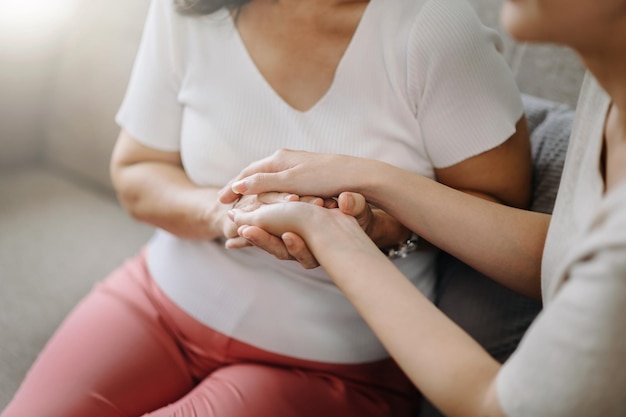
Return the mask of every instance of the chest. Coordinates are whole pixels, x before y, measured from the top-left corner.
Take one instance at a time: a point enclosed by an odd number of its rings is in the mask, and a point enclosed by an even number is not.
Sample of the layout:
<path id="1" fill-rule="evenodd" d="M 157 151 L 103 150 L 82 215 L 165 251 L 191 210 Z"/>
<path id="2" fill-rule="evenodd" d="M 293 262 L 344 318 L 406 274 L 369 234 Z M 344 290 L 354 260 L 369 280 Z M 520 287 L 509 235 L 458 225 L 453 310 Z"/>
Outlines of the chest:
<path id="1" fill-rule="evenodd" d="M 361 21 L 365 19 L 364 15 L 368 2 L 364 1 L 351 2 L 328 9 L 316 9 L 307 5 L 284 6 L 277 2 L 253 1 L 244 6 L 236 18 L 235 23 L 242 45 L 260 74 L 271 88 L 291 107 L 300 111 L 306 111 L 322 98 L 329 89 L 344 57 L 348 51 L 352 39 L 356 37 Z"/>
<path id="2" fill-rule="evenodd" d="M 184 166 L 191 180 L 200 185 L 221 186 L 238 174 L 241 169 L 253 161 L 266 157 L 281 148 L 295 149 L 326 153 L 339 153 L 381 160 L 433 178 L 433 171 L 416 118 L 397 84 L 405 75 L 389 72 L 389 54 L 382 46 L 380 34 L 366 15 L 360 22 L 358 30 L 350 40 L 334 71 L 331 84 L 325 89 L 314 90 L 320 97 L 306 109 L 299 109 L 276 89 L 277 84 L 289 90 L 290 83 L 274 84 L 258 66 L 230 16 L 222 17 L 211 27 L 203 26 L 194 35 L 193 50 L 189 51 L 178 99 L 182 107 L 181 152 Z M 312 63 L 321 55 L 311 54 L 306 62 L 307 71 L 315 72 Z M 285 63 L 287 82 L 293 75 Z M 281 79 L 285 75 L 281 71 L 270 73 Z M 314 83 L 303 75 L 302 84 Z M 327 59 L 329 69 L 333 60 Z"/>

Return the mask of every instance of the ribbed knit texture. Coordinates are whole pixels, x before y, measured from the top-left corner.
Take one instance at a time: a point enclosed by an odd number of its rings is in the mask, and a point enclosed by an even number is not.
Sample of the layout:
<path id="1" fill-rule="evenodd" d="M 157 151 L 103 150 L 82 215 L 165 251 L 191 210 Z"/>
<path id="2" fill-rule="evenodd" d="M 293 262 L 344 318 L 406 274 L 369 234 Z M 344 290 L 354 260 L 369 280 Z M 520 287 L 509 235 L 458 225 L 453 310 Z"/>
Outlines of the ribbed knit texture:
<path id="1" fill-rule="evenodd" d="M 409 64 L 408 77 L 409 98 L 413 100 L 418 120 L 425 133 L 426 149 L 435 166 L 444 167 L 455 164 L 470 155 L 477 155 L 485 150 L 484 143 L 493 131 L 506 132 L 508 138 L 516 130 L 509 120 L 494 113 L 494 103 L 509 114 L 522 115 L 522 104 L 515 95 L 501 96 L 496 104 L 491 98 L 494 91 L 509 91 L 516 88 L 509 77 L 502 76 L 509 68 L 498 50 L 501 42 L 496 32 L 480 24 L 479 19 L 472 7 L 463 0 L 427 1 L 414 24 L 408 47 Z M 450 140 L 461 132 L 464 140 Z M 471 111 L 467 110 L 468 105 L 472 107 Z"/>
<path id="2" fill-rule="evenodd" d="M 200 186 L 223 186 L 248 164 L 283 148 L 345 154 L 377 159 L 432 178 L 436 167 L 447 166 L 499 145 L 511 135 L 523 109 L 512 76 L 495 47 L 496 39 L 481 25 L 472 10 L 462 0 L 423 0 L 371 1 L 335 73 L 333 83 L 314 106 L 303 112 L 294 109 L 268 84 L 255 65 L 229 14 L 223 11 L 201 18 L 182 17 L 173 13 L 170 0 L 153 0 L 131 82 L 116 120 L 144 145 L 165 150 L 180 150 L 187 175 Z M 295 262 L 280 261 L 255 248 L 226 251 L 220 242 L 185 241 L 159 230 L 148 246 L 147 260 L 150 271 L 163 291 L 189 314 L 218 331 L 263 349 L 304 359 L 351 363 L 386 358 L 387 353 L 348 301 L 340 293 L 321 268 L 305 271 Z M 434 283 L 434 253 L 416 253 L 395 263 L 427 296 L 432 296 Z M 466 63 L 468 55 L 481 66 Z M 463 55 L 466 45 L 475 45 Z M 487 78 L 483 66 L 491 69 Z M 464 72 L 459 84 L 458 73 Z"/>

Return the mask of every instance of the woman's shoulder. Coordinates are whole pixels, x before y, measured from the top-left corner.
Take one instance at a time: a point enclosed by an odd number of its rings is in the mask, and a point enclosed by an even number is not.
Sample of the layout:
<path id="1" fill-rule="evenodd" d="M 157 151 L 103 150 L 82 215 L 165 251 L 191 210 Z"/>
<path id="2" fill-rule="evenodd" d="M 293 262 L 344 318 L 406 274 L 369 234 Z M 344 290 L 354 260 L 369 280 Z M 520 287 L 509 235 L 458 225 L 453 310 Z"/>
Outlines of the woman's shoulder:
<path id="1" fill-rule="evenodd" d="M 496 31 L 484 25 L 481 21 L 472 5 L 466 0 L 384 0 L 374 0 L 372 13 L 376 15 L 377 26 L 380 31 L 380 37 L 385 40 L 384 44 L 389 48 L 394 44 L 396 53 L 403 59 L 407 58 L 414 63 L 429 65 L 431 59 L 448 56 L 465 56 L 483 45 L 495 46 L 496 50 L 502 50 L 502 40 Z"/>
<path id="2" fill-rule="evenodd" d="M 443 57 L 464 57 L 475 52 L 478 45 L 494 45 L 497 50 L 501 50 L 502 40 L 496 31 L 483 25 L 472 5 L 465 0 L 373 0 L 371 14 L 377 15 L 371 21 L 378 22 L 370 28 L 378 31 L 377 35 L 385 41 L 381 43 L 385 47 L 387 56 L 392 51 L 395 58 L 407 63 L 408 67 L 428 65 Z"/>
<path id="3" fill-rule="evenodd" d="M 455 14 L 461 12 L 464 14 L 469 13 L 475 13 L 474 9 L 470 3 L 466 0 L 447 0 L 445 1 L 437 0 L 371 0 L 376 2 L 380 8 L 381 12 L 388 15 L 394 15 L 400 20 L 407 20 L 415 19 L 422 15 L 427 15 L 437 11 L 445 16 L 450 13 Z"/>

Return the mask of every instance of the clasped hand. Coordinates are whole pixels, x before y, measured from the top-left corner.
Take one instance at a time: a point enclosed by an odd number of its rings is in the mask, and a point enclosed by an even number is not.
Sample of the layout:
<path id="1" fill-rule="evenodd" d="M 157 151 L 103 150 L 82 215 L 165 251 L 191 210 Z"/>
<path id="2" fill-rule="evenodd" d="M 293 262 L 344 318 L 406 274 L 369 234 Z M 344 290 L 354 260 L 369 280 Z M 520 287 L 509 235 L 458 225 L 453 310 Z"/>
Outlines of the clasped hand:
<path id="1" fill-rule="evenodd" d="M 325 154 L 281 149 L 270 156 L 249 165 L 219 193 L 219 201 L 224 204 L 234 204 L 235 209 L 256 213 L 249 216 L 240 216 L 236 222 L 236 237 L 225 244 L 230 248 L 253 245 L 265 250 L 280 259 L 295 259 L 306 269 L 320 266 L 302 237 L 293 229 L 284 229 L 280 233 L 245 222 L 253 220 L 263 223 L 263 218 L 276 215 L 281 209 L 258 210 L 259 204 L 250 206 L 243 200 L 247 197 L 258 195 L 257 202 L 273 205 L 279 203 L 307 202 L 319 207 L 315 210 L 299 205 L 291 206 L 288 214 L 300 213 L 297 224 L 291 224 L 295 228 L 313 224 L 316 229 L 325 228 L 335 217 L 320 217 L 315 224 L 310 215 L 322 213 L 319 208 L 338 209 L 335 214 L 342 214 L 353 217 L 361 228 L 377 246 L 382 247 L 393 245 L 408 238 L 410 231 L 386 212 L 368 203 L 363 195 L 350 191 L 362 173 L 373 172 L 381 167 L 377 161 L 343 155 Z M 272 190 L 281 192 L 267 193 Z M 231 213 L 231 220 L 235 218 Z"/>
<path id="2" fill-rule="evenodd" d="M 323 199 L 318 197 L 306 196 L 301 197 L 295 194 L 271 192 L 258 195 L 241 196 L 234 204 L 228 215 L 231 223 L 226 226 L 225 234 L 227 238 L 225 246 L 230 249 L 235 249 L 253 245 L 264 250 L 282 260 L 296 260 L 306 269 L 311 269 L 317 267 L 319 263 L 300 234 L 305 230 L 306 226 L 314 223 L 313 216 L 316 211 L 312 206 L 316 206 L 319 210 L 330 209 L 338 209 L 345 215 L 354 217 L 361 228 L 367 232 L 373 228 L 375 214 L 373 210 L 362 195 L 345 191 L 335 199 Z M 290 204 L 288 210 L 280 205 Z M 302 204 L 292 204 L 293 202 L 306 203 L 309 207 Z M 320 222 L 327 223 L 327 219 Z"/>

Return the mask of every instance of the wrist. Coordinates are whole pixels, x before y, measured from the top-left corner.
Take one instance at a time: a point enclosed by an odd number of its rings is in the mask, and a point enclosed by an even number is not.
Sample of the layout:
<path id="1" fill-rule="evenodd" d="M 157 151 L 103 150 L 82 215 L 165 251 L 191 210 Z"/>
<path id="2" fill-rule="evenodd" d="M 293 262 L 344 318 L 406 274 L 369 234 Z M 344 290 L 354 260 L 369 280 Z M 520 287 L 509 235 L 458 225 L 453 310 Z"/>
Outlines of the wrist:
<path id="1" fill-rule="evenodd" d="M 379 171 L 379 161 L 357 157 L 341 155 L 341 157 L 346 159 L 339 161 L 342 171 L 347 173 L 345 184 L 340 185 L 342 190 L 347 190 L 361 194 L 369 200 L 369 197 L 375 192 L 372 188 L 376 182 L 376 178 Z"/>
<path id="2" fill-rule="evenodd" d="M 354 217 L 339 212 L 339 211 L 325 209 L 318 210 L 297 228 L 294 231 L 302 237 L 307 243 L 307 245 L 316 257 L 323 256 L 329 252 L 332 256 L 336 256 L 346 250 L 354 250 L 359 246 L 358 242 L 364 238 L 371 243 L 370 239 L 363 230 Z"/>
<path id="3" fill-rule="evenodd" d="M 224 237 L 224 222 L 228 220 L 227 215 L 227 208 L 231 206 L 222 204 L 216 199 L 212 189 L 196 189 L 189 192 L 187 196 L 186 210 L 188 214 L 188 227 L 195 230 L 193 239 L 204 240 L 214 240 Z"/>

